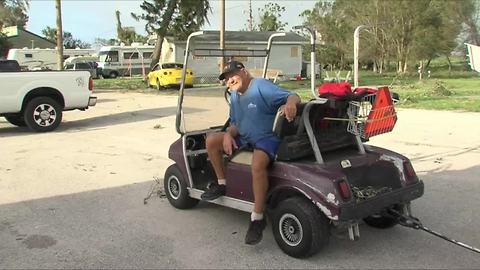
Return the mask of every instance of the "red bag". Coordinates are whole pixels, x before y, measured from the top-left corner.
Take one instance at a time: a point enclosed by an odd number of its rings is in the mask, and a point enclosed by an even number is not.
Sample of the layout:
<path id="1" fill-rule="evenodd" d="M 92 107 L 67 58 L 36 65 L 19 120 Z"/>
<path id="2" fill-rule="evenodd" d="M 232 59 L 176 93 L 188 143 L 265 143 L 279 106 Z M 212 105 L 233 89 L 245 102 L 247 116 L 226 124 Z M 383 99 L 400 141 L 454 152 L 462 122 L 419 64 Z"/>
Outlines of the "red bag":
<path id="1" fill-rule="evenodd" d="M 321 85 L 320 86 L 318 90 L 319 96 L 319 97 L 332 99 L 337 100 L 347 100 L 351 98 L 353 94 L 352 91 L 350 83 L 346 82 L 342 82 L 340 83 L 325 83 Z"/>

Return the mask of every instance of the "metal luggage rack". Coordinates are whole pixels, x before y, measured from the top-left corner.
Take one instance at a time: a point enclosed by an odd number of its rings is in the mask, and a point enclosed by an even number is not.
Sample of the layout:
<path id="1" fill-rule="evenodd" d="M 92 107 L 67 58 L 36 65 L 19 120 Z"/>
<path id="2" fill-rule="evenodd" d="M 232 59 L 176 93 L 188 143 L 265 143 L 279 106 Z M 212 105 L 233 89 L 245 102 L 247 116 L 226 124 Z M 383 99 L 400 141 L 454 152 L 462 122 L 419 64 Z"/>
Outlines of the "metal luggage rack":
<path id="1" fill-rule="evenodd" d="M 349 123 L 348 121 L 347 131 L 364 139 L 367 139 L 371 137 L 392 131 L 396 123 L 397 117 L 393 101 L 389 93 L 388 92 L 387 100 L 377 100 L 377 94 L 373 94 L 367 95 L 358 101 L 350 101 L 347 113 L 349 117 Z"/>
<path id="2" fill-rule="evenodd" d="M 387 88 L 383 88 L 376 93 L 367 95 L 358 100 L 350 101 L 347 110 L 347 118 L 338 118 L 326 117 L 325 120 L 344 121 L 348 121 L 347 131 L 352 134 L 360 137 L 364 139 L 368 139 L 374 136 L 390 132 L 392 131 L 395 125 L 397 118 L 396 112 L 394 106 L 395 103 L 391 97 L 390 93 Z M 383 97 L 378 98 L 379 94 Z"/>

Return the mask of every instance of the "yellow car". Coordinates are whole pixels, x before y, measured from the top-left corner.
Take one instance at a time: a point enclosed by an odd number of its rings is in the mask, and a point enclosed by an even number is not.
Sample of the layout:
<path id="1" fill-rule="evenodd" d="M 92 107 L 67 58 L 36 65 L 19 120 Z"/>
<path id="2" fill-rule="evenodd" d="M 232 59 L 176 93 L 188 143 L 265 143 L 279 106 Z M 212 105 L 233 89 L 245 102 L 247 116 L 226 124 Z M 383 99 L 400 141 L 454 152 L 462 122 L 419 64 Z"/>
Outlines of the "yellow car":
<path id="1" fill-rule="evenodd" d="M 147 75 L 147 80 L 148 86 L 153 86 L 160 90 L 163 88 L 175 87 L 179 87 L 181 83 L 182 75 L 183 64 L 179 63 L 162 63 L 164 64 L 157 63 Z M 193 86 L 194 77 L 192 69 L 187 69 L 186 73 L 185 82 L 185 87 L 189 88 Z"/>

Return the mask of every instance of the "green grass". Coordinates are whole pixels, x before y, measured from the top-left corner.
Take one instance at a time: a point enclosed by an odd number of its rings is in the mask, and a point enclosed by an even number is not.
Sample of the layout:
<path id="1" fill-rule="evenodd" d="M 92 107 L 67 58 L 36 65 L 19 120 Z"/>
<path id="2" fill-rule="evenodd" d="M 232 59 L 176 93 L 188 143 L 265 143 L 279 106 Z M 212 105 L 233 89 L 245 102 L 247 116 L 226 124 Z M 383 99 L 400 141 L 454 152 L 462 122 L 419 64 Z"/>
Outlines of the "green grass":
<path id="1" fill-rule="evenodd" d="M 114 89 L 135 90 L 148 90 L 148 88 L 145 82 L 144 83 L 141 77 L 121 77 L 123 78 L 107 79 L 98 79 L 94 80 L 94 88 L 97 89 Z"/>
<path id="2" fill-rule="evenodd" d="M 463 70 L 465 66 L 464 62 L 452 59 L 453 67 L 451 72 L 444 66 L 447 64 L 440 61 L 431 63 L 432 71 L 439 66 L 439 69 L 431 72 L 431 76 L 420 81 L 417 74 L 407 74 L 399 76 L 394 72 L 379 74 L 367 71 L 360 71 L 360 86 L 376 86 L 389 85 L 392 91 L 397 92 L 400 96 L 400 101 L 397 105 L 404 108 L 430 109 L 433 110 L 455 110 L 476 112 L 480 112 L 480 76 L 475 72 Z M 172 95 L 177 95 L 178 91 L 173 89 L 159 91 L 147 87 L 140 77 L 134 77 L 132 78 L 102 79 L 94 81 L 95 89 L 119 89 L 122 91 L 135 91 L 139 92 Z M 280 86 L 293 91 L 299 94 L 303 101 L 309 101 L 312 97 L 310 86 L 310 80 L 303 81 L 284 81 L 279 83 Z M 321 83 L 320 79 L 316 81 L 316 90 Z"/>
<path id="3" fill-rule="evenodd" d="M 408 74 L 399 76 L 395 73 L 376 74 L 372 72 L 363 71 L 360 74 L 359 86 L 381 86 L 385 85 L 389 86 L 392 90 L 400 95 L 400 101 L 397 105 L 404 108 L 430 109 L 433 110 L 455 110 L 475 112 L 480 112 L 480 76 L 475 72 L 452 69 L 452 73 L 447 70 L 443 70 L 436 72 L 432 72 L 430 78 L 425 78 L 420 81 L 417 74 Z M 298 93 L 304 102 L 312 98 L 310 87 L 310 81 L 289 81 L 279 83 L 283 87 L 289 89 Z M 321 81 L 316 81 L 317 89 Z"/>

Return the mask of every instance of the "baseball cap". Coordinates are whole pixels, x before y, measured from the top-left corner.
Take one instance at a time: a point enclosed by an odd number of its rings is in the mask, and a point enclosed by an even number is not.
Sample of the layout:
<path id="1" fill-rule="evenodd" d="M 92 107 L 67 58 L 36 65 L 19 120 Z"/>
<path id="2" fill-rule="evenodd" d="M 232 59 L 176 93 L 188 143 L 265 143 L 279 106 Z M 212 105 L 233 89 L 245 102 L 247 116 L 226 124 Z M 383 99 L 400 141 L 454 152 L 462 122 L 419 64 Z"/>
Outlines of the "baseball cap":
<path id="1" fill-rule="evenodd" d="M 223 72 L 218 76 L 219 80 L 224 80 L 226 75 L 231 72 L 245 68 L 245 67 L 241 62 L 237 61 L 230 61 L 228 62 L 227 62 L 223 70 Z"/>

